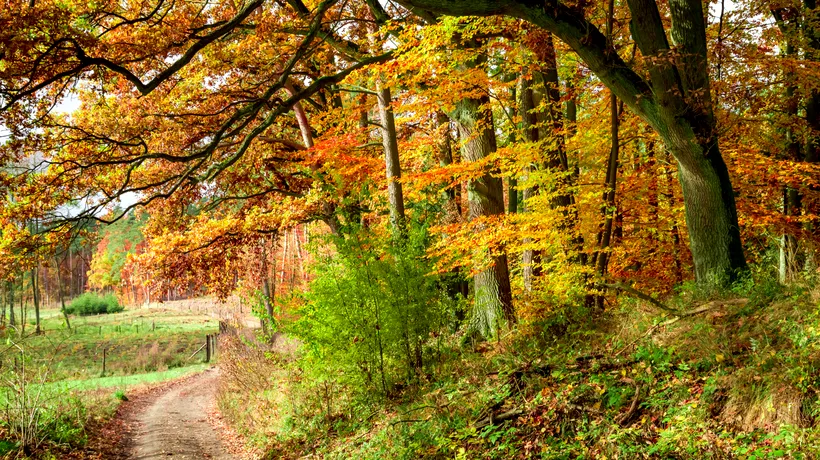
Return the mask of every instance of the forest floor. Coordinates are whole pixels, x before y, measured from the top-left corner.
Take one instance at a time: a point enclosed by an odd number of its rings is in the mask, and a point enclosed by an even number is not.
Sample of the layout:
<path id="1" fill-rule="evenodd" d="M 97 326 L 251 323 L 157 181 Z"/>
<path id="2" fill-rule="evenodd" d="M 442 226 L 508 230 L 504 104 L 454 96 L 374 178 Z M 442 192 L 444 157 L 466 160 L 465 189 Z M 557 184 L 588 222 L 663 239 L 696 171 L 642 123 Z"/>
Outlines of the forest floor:
<path id="1" fill-rule="evenodd" d="M 522 322 L 520 330 L 499 340 L 467 344 L 458 332 L 443 336 L 440 346 L 429 351 L 428 372 L 420 382 L 401 388 L 384 400 L 351 391 L 343 382 L 310 378 L 311 362 L 294 360 L 292 351 L 281 353 L 264 344 L 222 337 L 220 410 L 236 429 L 265 452 L 266 458 L 315 458 L 408 459 L 425 458 L 486 459 L 541 458 L 630 459 L 634 458 L 723 459 L 816 459 L 820 450 L 820 292 L 815 286 L 783 288 L 773 281 L 742 285 L 717 293 L 688 290 L 667 299 L 665 305 L 679 314 L 660 311 L 651 304 L 624 297 L 597 318 L 572 306 L 529 324 Z"/>

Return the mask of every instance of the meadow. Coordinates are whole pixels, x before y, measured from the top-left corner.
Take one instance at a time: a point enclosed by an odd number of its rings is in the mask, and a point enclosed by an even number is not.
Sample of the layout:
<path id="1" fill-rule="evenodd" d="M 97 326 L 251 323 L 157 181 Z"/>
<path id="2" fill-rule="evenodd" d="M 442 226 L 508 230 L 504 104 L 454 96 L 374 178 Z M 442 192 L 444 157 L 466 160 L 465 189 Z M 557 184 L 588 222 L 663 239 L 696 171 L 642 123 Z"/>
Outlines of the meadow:
<path id="1" fill-rule="evenodd" d="M 218 331 L 218 321 L 206 316 L 159 307 L 140 309 L 130 309 L 121 313 L 71 318 L 71 330 L 66 329 L 63 317 L 57 309 L 43 311 L 42 319 L 43 334 L 32 334 L 34 327 L 29 323 L 24 337 L 13 339 L 36 364 L 47 366 L 46 381 L 82 380 L 104 376 L 127 375 L 165 370 L 194 364 L 204 358 L 204 349 L 193 355 L 204 343 L 205 335 Z M 12 354 L 12 348 L 3 353 L 2 360 L 13 361 L 21 351 Z M 103 349 L 106 356 L 105 375 L 102 368 Z"/>
<path id="2" fill-rule="evenodd" d="M 61 310 L 54 308 L 41 311 L 41 333 L 36 335 L 33 318 L 27 320 L 25 331 L 8 328 L 2 331 L 3 343 L 0 354 L 0 439 L 38 438 L 45 449 L 81 446 L 87 441 L 89 424 L 102 422 L 115 413 L 118 404 L 132 393 L 153 385 L 202 371 L 211 364 L 206 362 L 205 337 L 218 331 L 218 321 L 211 317 L 184 309 L 154 306 L 143 308 L 131 308 L 119 313 L 88 316 L 69 316 L 71 328 L 67 328 Z M 0 455 L 16 450 L 14 443 L 0 443 Z"/>

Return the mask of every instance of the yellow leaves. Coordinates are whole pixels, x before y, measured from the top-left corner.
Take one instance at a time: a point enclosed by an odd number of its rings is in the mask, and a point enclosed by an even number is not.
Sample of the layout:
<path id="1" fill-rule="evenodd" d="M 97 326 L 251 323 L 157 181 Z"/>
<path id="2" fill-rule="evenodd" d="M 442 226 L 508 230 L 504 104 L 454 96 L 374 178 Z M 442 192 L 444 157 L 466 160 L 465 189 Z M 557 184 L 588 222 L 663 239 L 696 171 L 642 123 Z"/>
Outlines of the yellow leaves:
<path id="1" fill-rule="evenodd" d="M 444 273 L 456 267 L 465 267 L 476 273 L 491 265 L 493 255 L 500 253 L 514 233 L 509 231 L 508 222 L 504 215 L 478 217 L 468 222 L 446 225 L 442 225 L 431 228 L 431 233 L 442 236 L 430 251 L 430 255 L 438 259 L 436 266 L 439 273 Z"/>

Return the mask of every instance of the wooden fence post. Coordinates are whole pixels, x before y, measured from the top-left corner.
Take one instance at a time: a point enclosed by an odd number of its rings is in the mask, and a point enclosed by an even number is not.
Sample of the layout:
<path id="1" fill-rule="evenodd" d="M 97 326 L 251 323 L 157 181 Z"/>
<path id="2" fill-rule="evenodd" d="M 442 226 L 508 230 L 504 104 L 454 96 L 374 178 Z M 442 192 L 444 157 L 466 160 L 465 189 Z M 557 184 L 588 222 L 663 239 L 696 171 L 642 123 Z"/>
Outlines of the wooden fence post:
<path id="1" fill-rule="evenodd" d="M 210 362 L 211 356 L 211 351 L 210 344 L 211 346 L 210 339 L 210 335 L 206 335 L 206 358 L 205 362 L 207 363 Z"/>

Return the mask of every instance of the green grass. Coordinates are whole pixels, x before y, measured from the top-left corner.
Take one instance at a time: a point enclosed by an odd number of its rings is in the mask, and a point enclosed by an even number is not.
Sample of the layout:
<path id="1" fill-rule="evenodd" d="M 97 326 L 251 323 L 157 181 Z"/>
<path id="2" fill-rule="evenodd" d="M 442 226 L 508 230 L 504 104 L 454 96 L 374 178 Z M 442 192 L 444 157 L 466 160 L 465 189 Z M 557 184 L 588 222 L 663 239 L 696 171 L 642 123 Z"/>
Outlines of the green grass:
<path id="1" fill-rule="evenodd" d="M 81 317 L 71 317 L 71 332 L 66 327 L 61 313 L 55 309 L 43 310 L 40 323 L 45 334 L 33 335 L 33 322 L 29 317 L 24 339 L 8 335 L 6 346 L 0 349 L 0 358 L 5 366 L 10 366 L 19 352 L 12 353 L 12 341 L 20 344 L 31 358 L 31 364 L 47 371 L 46 381 L 83 380 L 112 376 L 123 376 L 148 373 L 189 366 L 204 361 L 205 351 L 196 352 L 205 341 L 205 335 L 215 333 L 218 329 L 218 321 L 210 317 L 161 308 L 127 310 L 121 313 Z M 106 356 L 105 376 L 102 369 L 103 350 Z"/>
<path id="2" fill-rule="evenodd" d="M 154 384 L 183 377 L 191 374 L 203 371 L 211 365 L 202 363 L 189 366 L 170 369 L 169 370 L 123 376 L 111 376 L 80 380 L 69 380 L 50 383 L 49 386 L 60 391 L 84 391 L 111 388 L 125 389 L 134 386 Z"/>

